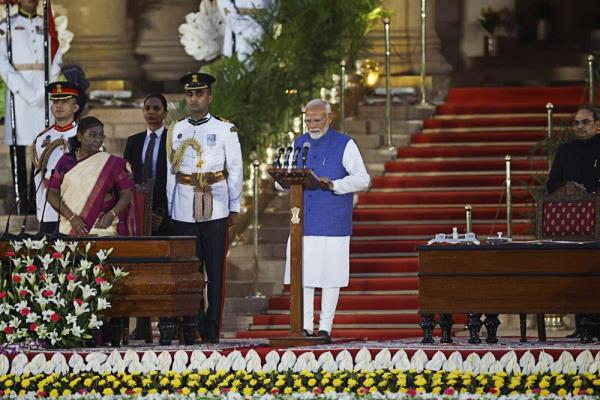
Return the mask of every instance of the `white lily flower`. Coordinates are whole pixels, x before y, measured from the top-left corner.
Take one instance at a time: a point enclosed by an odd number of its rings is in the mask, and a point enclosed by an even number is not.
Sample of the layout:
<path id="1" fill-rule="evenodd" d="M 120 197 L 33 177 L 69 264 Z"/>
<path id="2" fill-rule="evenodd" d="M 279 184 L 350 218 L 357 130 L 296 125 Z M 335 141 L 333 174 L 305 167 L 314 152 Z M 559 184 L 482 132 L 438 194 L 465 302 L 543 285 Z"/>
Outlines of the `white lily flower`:
<path id="1" fill-rule="evenodd" d="M 38 295 L 35 299 L 36 303 L 43 309 L 44 311 L 48 303 L 48 299 L 42 296 Z"/>
<path id="2" fill-rule="evenodd" d="M 101 264 L 106 260 L 111 253 L 112 253 L 113 249 L 112 248 L 107 250 L 101 249 L 96 253 L 96 256 L 99 260 Z"/>
<path id="3" fill-rule="evenodd" d="M 66 316 L 67 325 L 68 324 L 75 324 L 77 321 L 77 317 L 74 315 L 70 313 Z"/>
<path id="4" fill-rule="evenodd" d="M 14 251 L 17 252 L 23 247 L 23 243 L 19 241 L 20 242 L 15 241 L 11 241 L 10 244 Z"/>
<path id="5" fill-rule="evenodd" d="M 71 333 L 71 329 L 65 327 L 60 334 L 62 336 L 66 336 L 70 334 Z"/>
<path id="6" fill-rule="evenodd" d="M 78 316 L 90 311 L 87 303 L 83 303 L 80 305 L 76 303 L 74 303 L 75 309 L 75 314 Z"/>
<path id="7" fill-rule="evenodd" d="M 53 332 L 49 332 L 47 336 L 49 340 L 50 340 L 52 345 L 56 344 L 56 343 L 58 340 L 59 334 L 55 331 L 51 331 Z"/>
<path id="8" fill-rule="evenodd" d="M 92 288 L 90 285 L 86 285 L 81 288 L 82 292 L 82 297 L 84 301 L 92 296 L 95 296 L 97 293 L 96 289 Z"/>
<path id="9" fill-rule="evenodd" d="M 97 309 L 98 311 L 106 309 L 111 307 L 110 302 L 104 298 L 100 297 L 97 300 Z"/>
<path id="10" fill-rule="evenodd" d="M 42 263 L 44 267 L 44 268 L 48 268 L 48 267 L 52 262 L 53 260 L 50 254 L 46 254 L 42 257 L 38 255 L 38 258 Z"/>
<path id="11" fill-rule="evenodd" d="M 81 336 L 84 332 L 84 330 L 77 325 L 75 324 L 74 323 L 71 329 L 72 334 L 77 337 L 81 337 Z"/>
<path id="12" fill-rule="evenodd" d="M 75 241 L 67 243 L 67 246 L 72 253 L 75 253 L 78 248 L 78 242 L 73 242 Z"/>
<path id="13" fill-rule="evenodd" d="M 66 274 L 62 273 L 59 273 L 58 276 L 58 280 L 60 285 L 63 285 L 66 277 Z"/>
<path id="14" fill-rule="evenodd" d="M 0 303 L 0 315 L 4 314 L 9 315 L 11 311 L 12 308 L 10 304 L 6 303 Z"/>
<path id="15" fill-rule="evenodd" d="M 48 332 L 45 326 L 43 325 L 39 325 L 36 331 L 36 332 L 39 337 L 39 338 L 43 339 L 47 337 Z"/>
<path id="16" fill-rule="evenodd" d="M 0 321 L 0 331 L 2 331 L 8 326 L 6 322 L 4 321 Z"/>
<path id="17" fill-rule="evenodd" d="M 113 267 L 113 272 L 116 279 L 119 279 L 125 277 L 129 275 L 129 272 L 125 271 L 121 268 L 117 267 Z"/>
<path id="18" fill-rule="evenodd" d="M 14 309 L 18 312 L 19 312 L 23 311 L 21 310 L 28 307 L 28 305 L 27 301 L 23 300 L 14 305 Z"/>
<path id="19" fill-rule="evenodd" d="M 13 317 L 13 319 L 9 322 L 9 326 L 14 327 L 12 328 L 17 328 L 21 325 L 21 321 L 19 317 Z"/>
<path id="20" fill-rule="evenodd" d="M 29 313 L 26 318 L 26 323 L 31 323 L 35 322 L 39 319 L 39 315 L 33 312 Z"/>
<path id="21" fill-rule="evenodd" d="M 76 288 L 81 286 L 81 282 L 79 281 L 69 281 L 69 282 L 67 286 L 67 290 L 70 292 L 74 292 Z"/>
<path id="22" fill-rule="evenodd" d="M 23 241 L 23 245 L 24 245 L 26 249 L 32 249 L 33 247 L 33 241 L 29 238 L 28 238 Z"/>
<path id="23" fill-rule="evenodd" d="M 85 271 L 92 267 L 92 263 L 86 259 L 80 261 L 80 265 L 78 269 L 80 271 Z"/>
<path id="24" fill-rule="evenodd" d="M 67 245 L 67 243 L 66 242 L 59 239 L 55 240 L 55 241 L 53 246 L 56 252 L 63 253 Z"/>
<path id="25" fill-rule="evenodd" d="M 100 286 L 101 292 L 104 293 L 108 292 L 112 287 L 112 286 L 109 282 L 105 281 L 103 281 Z"/>
<path id="26" fill-rule="evenodd" d="M 46 322 L 50 322 L 51 320 L 51 316 L 56 312 L 52 310 L 46 310 L 42 312 L 42 319 Z"/>
<path id="27" fill-rule="evenodd" d="M 94 314 L 92 314 L 89 321 L 88 326 L 89 329 L 95 329 L 101 327 L 103 324 L 104 323 L 100 320 L 98 320 L 96 315 Z"/>

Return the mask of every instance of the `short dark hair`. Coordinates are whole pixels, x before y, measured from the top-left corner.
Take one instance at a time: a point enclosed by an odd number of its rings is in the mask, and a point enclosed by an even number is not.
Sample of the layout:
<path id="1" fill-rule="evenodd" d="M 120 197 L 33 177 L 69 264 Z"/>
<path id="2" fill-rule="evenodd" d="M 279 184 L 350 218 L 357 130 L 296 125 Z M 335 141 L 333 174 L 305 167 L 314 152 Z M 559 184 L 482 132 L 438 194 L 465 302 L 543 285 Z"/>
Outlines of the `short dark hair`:
<path id="1" fill-rule="evenodd" d="M 588 111 L 592 113 L 594 121 L 599 121 L 600 119 L 600 110 L 598 110 L 598 108 L 591 106 L 583 106 L 585 107 L 580 107 L 577 111 L 577 112 L 582 111 Z"/>
<path id="2" fill-rule="evenodd" d="M 155 98 L 159 100 L 163 106 L 164 109 L 167 110 L 167 101 L 165 97 L 162 94 L 158 93 L 151 93 L 144 99 L 143 103 L 145 106 L 146 101 L 152 98 Z"/>
<path id="3" fill-rule="evenodd" d="M 79 121 L 77 128 L 77 132 L 82 134 L 89 129 L 93 127 L 99 126 L 103 128 L 103 123 L 97 118 L 93 116 L 86 116 Z M 81 147 L 81 143 L 77 137 L 77 135 L 73 135 L 69 140 L 69 146 L 73 152 Z"/>

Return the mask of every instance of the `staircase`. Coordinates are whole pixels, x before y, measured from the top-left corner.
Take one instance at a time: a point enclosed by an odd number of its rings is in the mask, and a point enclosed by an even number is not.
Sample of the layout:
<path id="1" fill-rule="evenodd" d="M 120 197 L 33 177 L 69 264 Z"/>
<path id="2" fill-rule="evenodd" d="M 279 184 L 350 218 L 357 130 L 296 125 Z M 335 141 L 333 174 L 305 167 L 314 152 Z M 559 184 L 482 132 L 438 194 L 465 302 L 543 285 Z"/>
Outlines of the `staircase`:
<path id="1" fill-rule="evenodd" d="M 465 204 L 473 206 L 473 230 L 481 240 L 505 229 L 506 211 L 504 185 L 505 155 L 512 155 L 513 237 L 525 239 L 532 238 L 533 227 L 529 218 L 532 214 L 531 196 L 524 186 L 534 183 L 535 176 L 547 172 L 547 161 L 543 154 L 532 152 L 534 145 L 545 137 L 545 106 L 548 101 L 556 104 L 556 119 L 565 118 L 578 108 L 583 87 L 531 88 L 477 88 L 451 89 L 446 103 L 436 108 L 436 116 L 424 119 L 421 132 L 411 135 L 407 147 L 398 147 L 396 159 L 385 161 L 383 176 L 372 176 L 372 189 L 367 193 L 358 194 L 354 215 L 351 245 L 350 285 L 342 290 L 334 323 L 333 336 L 375 339 L 413 337 L 420 336 L 418 308 L 417 246 L 423 245 L 437 232 L 450 232 L 454 226 L 462 233 L 465 229 Z M 268 310 L 253 317 L 249 329 L 237 333 L 238 337 L 273 337 L 287 334 L 289 327 L 289 300 L 288 287 L 283 292 L 268 299 Z M 383 117 L 383 107 L 373 106 L 361 111 L 363 115 Z M 279 222 L 284 228 L 289 217 L 280 211 Z M 320 308 L 318 295 L 315 310 Z M 457 322 L 464 322 L 462 318 L 455 316 Z"/>

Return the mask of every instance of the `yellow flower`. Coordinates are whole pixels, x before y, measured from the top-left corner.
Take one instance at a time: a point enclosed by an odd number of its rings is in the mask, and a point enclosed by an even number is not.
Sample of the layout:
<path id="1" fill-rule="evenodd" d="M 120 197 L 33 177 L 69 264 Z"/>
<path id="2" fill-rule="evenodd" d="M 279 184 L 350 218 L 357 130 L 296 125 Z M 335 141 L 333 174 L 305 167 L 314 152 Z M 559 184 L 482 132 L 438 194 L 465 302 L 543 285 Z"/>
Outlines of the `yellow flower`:
<path id="1" fill-rule="evenodd" d="M 151 388 L 153 389 L 148 389 L 147 393 L 150 394 L 155 394 L 159 391 L 155 388 Z"/>
<path id="2" fill-rule="evenodd" d="M 68 389 L 64 389 L 62 394 L 63 396 L 67 396 L 71 395 L 72 392 Z"/>
<path id="3" fill-rule="evenodd" d="M 592 395 L 594 392 L 594 390 L 592 388 L 588 388 L 587 390 L 586 388 L 586 392 L 588 395 Z"/>
<path id="4" fill-rule="evenodd" d="M 242 391 L 242 394 L 245 396 L 250 396 L 252 395 L 254 391 L 251 387 L 247 386 L 245 386 Z"/>
<path id="5" fill-rule="evenodd" d="M 105 388 L 102 392 L 103 395 L 108 396 L 113 395 L 114 393 L 114 391 L 110 388 Z"/>
<path id="6" fill-rule="evenodd" d="M 288 395 L 292 393 L 293 391 L 294 390 L 290 387 L 286 387 L 284 390 L 284 394 L 288 394 Z"/>
<path id="7" fill-rule="evenodd" d="M 56 398 L 60 395 L 59 394 L 58 390 L 54 389 L 50 391 L 49 396 L 52 398 Z M 6 391 L 5 394 L 6 396 Z"/>
<path id="8" fill-rule="evenodd" d="M 332 386 L 328 386 L 326 387 L 325 387 L 323 392 L 327 394 L 327 393 L 334 392 L 335 392 L 335 388 Z"/>
<path id="9" fill-rule="evenodd" d="M 220 394 L 220 389 L 218 388 L 214 388 L 212 391 L 212 393 L 216 395 L 220 395 L 221 393 Z"/>
<path id="10" fill-rule="evenodd" d="M 307 383 L 309 387 L 313 387 L 317 384 L 317 380 L 313 378 L 309 379 Z"/>
<path id="11" fill-rule="evenodd" d="M 22 383 L 21 381 L 21 386 L 24 388 L 26 388 L 30 386 L 30 380 L 28 379 L 23 379 Z"/>
<path id="12" fill-rule="evenodd" d="M 84 381 L 84 386 L 87 387 L 91 387 L 93 383 L 93 382 L 90 378 L 86 378 Z"/>
<path id="13" fill-rule="evenodd" d="M 577 379 L 572 383 L 573 387 L 577 388 L 581 386 L 582 382 L 580 379 Z"/>
<path id="14" fill-rule="evenodd" d="M 363 386 L 368 388 L 372 386 L 375 383 L 373 379 L 372 378 L 368 378 L 363 382 Z"/>
<path id="15" fill-rule="evenodd" d="M 295 388 L 302 386 L 302 380 L 300 378 L 296 378 L 294 381 L 294 387 L 297 387 Z"/>
<path id="16" fill-rule="evenodd" d="M 568 392 L 563 388 L 561 388 L 557 391 L 557 395 L 561 397 L 563 397 L 567 396 Z"/>
<path id="17" fill-rule="evenodd" d="M 378 390 L 376 386 L 373 386 L 369 388 L 369 392 L 372 393 L 378 392 Z"/>
<path id="18" fill-rule="evenodd" d="M 102 386 L 106 384 L 106 380 L 102 379 L 97 383 L 101 386 Z"/>
<path id="19" fill-rule="evenodd" d="M 541 389 L 545 389 L 549 387 L 550 385 L 550 383 L 546 380 L 544 379 L 539 382 L 539 388 Z"/>
<path id="20" fill-rule="evenodd" d="M 540 396 L 546 397 L 550 395 L 550 391 L 546 390 L 548 389 L 544 389 L 540 391 Z"/>
<path id="21" fill-rule="evenodd" d="M 323 386 L 327 385 L 330 381 L 330 379 L 326 376 L 321 379 L 321 385 Z"/>
<path id="22" fill-rule="evenodd" d="M 113 382 L 117 379 L 113 376 L 111 375 L 107 377 L 107 381 L 109 382 Z"/>
<path id="23" fill-rule="evenodd" d="M 334 379 L 332 383 L 335 388 L 336 386 L 336 388 L 341 386 L 343 382 L 342 381 L 341 379 L 337 378 L 335 379 Z"/>
<path id="24" fill-rule="evenodd" d="M 416 386 L 422 386 L 426 384 L 427 382 L 427 381 L 422 375 L 418 375 L 414 382 Z"/>
<path id="25" fill-rule="evenodd" d="M 177 378 L 176 378 L 171 381 L 171 385 L 175 388 L 179 388 L 181 385 L 181 381 Z"/>
<path id="26" fill-rule="evenodd" d="M 18 395 L 21 397 L 26 395 L 27 393 L 27 391 L 23 389 L 20 390 Z"/>
<path id="27" fill-rule="evenodd" d="M 191 392 L 191 391 L 188 387 L 184 387 L 182 390 L 182 394 L 186 396 L 190 394 Z"/>
<path id="28" fill-rule="evenodd" d="M 349 379 L 348 380 L 347 385 L 350 389 L 351 388 L 355 387 L 358 383 L 355 379 L 351 378 Z"/>
<path id="29" fill-rule="evenodd" d="M 7 388 L 12 386 L 14 382 L 10 379 L 9 379 L 5 381 L 4 386 L 7 387 Z"/>
<path id="30" fill-rule="evenodd" d="M 262 395 L 266 394 L 266 389 L 264 388 L 259 388 L 257 391 L 257 392 L 260 396 L 264 396 Z"/>
<path id="31" fill-rule="evenodd" d="M 275 383 L 275 386 L 280 387 L 284 385 L 285 383 L 286 382 L 282 379 L 278 379 Z"/>
<path id="32" fill-rule="evenodd" d="M 432 394 L 437 395 L 439 395 L 441 392 L 441 387 L 437 386 L 432 389 Z"/>
<path id="33" fill-rule="evenodd" d="M 197 392 L 198 394 L 202 395 L 207 393 L 207 389 L 203 387 L 202 387 L 198 389 Z"/>
<path id="34" fill-rule="evenodd" d="M 252 386 L 257 386 L 255 385 L 259 382 L 255 379 L 250 379 L 249 384 Z"/>

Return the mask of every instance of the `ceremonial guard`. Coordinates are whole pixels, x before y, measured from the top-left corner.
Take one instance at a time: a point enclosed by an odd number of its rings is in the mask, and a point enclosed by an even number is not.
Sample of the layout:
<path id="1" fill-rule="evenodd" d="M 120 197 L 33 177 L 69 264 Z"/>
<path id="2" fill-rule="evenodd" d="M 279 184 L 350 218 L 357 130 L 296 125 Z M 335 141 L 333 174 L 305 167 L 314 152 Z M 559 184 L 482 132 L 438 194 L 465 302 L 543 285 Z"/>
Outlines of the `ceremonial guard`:
<path id="1" fill-rule="evenodd" d="M 10 145 L 12 168 L 17 173 L 13 174 L 21 202 L 20 209 L 24 213 L 28 210 L 27 199 L 27 182 L 26 147 L 32 143 L 36 135 L 45 128 L 45 111 L 46 91 L 44 85 L 45 74 L 44 29 L 43 17 L 35 13 L 40 0 L 20 0 L 18 13 L 10 17 L 10 25 L 11 31 L 7 41 L 8 27 L 6 19 L 0 23 L 0 74 L 7 87 L 4 132 L 4 144 Z M 59 75 L 62 58 L 57 42 L 53 40 L 49 65 L 49 82 L 56 81 Z M 14 96 L 14 104 L 15 120 L 11 121 L 10 96 L 11 91 Z M 15 124 L 16 137 L 13 138 L 12 123 Z M 12 60 L 9 59 L 9 47 L 12 54 Z"/>
<path id="2" fill-rule="evenodd" d="M 213 76 L 202 73 L 191 73 L 180 78 L 184 88 L 189 117 L 171 125 L 167 137 L 168 170 L 167 177 L 167 193 L 169 213 L 172 219 L 172 235 L 193 235 L 197 237 L 197 254 L 206 272 L 208 307 L 206 311 L 201 307 L 197 326 L 203 342 L 218 343 L 224 293 L 225 259 L 229 221 L 240 211 L 243 174 L 243 165 L 237 127 L 210 114 L 208 110 L 213 98 L 211 84 L 216 81 Z"/>
<path id="3" fill-rule="evenodd" d="M 47 185 L 57 162 L 68 150 L 68 138 L 76 135 L 77 126 L 74 119 L 79 107 L 77 100 L 79 93 L 78 87 L 71 82 L 53 82 L 48 86 L 49 97 L 52 102 L 51 111 L 56 123 L 42 132 L 36 137 L 33 143 L 34 181 L 36 196 L 37 219 L 40 223 L 40 233 L 48 234 L 56 232 L 58 217 L 56 210 L 47 202 Z"/>

